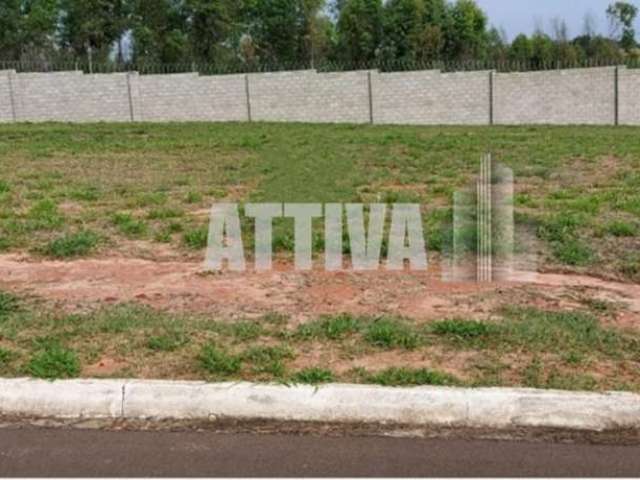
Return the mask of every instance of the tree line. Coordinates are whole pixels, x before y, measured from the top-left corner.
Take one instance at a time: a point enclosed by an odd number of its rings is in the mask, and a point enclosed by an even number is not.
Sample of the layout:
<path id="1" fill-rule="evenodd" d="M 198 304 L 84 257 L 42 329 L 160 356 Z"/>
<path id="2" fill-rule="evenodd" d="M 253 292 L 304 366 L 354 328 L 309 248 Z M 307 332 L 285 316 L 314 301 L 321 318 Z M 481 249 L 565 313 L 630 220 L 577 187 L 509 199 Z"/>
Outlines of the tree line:
<path id="1" fill-rule="evenodd" d="M 170 64 L 192 62 L 220 64 L 231 63 L 250 65 L 270 64 L 312 66 L 326 62 L 337 62 L 354 66 L 380 62 L 461 62 L 468 61 L 537 63 L 572 63 L 593 60 L 621 61 L 640 57 L 633 26 L 639 10 L 629 1 L 615 1 L 605 11 L 612 27 L 609 35 L 596 33 L 593 18 L 586 16 L 582 34 L 570 39 L 566 23 L 560 19 L 553 19 L 550 30 L 539 27 L 531 37 L 521 33 L 509 42 L 503 30 L 490 26 L 489 19 L 473 0 L 21 0 L 1 0 L 0 5 L 0 59 L 15 61 L 88 61 L 121 64 L 125 62 Z"/>

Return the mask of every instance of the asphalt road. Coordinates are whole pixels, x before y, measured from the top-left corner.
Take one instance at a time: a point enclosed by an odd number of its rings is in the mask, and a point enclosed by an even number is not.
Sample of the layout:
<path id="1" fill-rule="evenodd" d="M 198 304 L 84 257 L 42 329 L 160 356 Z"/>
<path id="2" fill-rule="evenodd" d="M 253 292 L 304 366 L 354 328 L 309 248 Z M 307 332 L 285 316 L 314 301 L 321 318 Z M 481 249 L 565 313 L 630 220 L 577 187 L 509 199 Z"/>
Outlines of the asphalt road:
<path id="1" fill-rule="evenodd" d="M 221 434 L 203 432 L 129 432 L 65 429 L 0 429 L 0 476 L 522 476 L 640 476 L 640 446 L 597 446 L 582 444 L 560 444 L 499 441 L 420 439 L 377 437 L 331 437 L 284 435 Z"/>

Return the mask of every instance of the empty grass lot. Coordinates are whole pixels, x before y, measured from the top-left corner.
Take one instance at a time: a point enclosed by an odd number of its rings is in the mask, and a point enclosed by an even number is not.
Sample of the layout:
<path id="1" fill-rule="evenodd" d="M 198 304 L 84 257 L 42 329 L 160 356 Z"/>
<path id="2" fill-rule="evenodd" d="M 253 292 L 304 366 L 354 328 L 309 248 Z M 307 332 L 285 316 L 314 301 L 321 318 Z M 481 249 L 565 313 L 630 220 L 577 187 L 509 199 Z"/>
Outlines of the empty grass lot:
<path id="1" fill-rule="evenodd" d="M 640 129 L 597 127 L 411 127 L 281 124 L 8 125 L 0 126 L 0 251 L 19 251 L 52 258 L 71 258 L 127 249 L 132 243 L 148 242 L 177 249 L 186 257 L 199 255 L 206 242 L 207 209 L 213 201 L 326 202 L 418 202 L 423 203 L 429 248 L 433 253 L 443 246 L 440 224 L 450 218 L 453 192 L 467 184 L 477 172 L 481 155 L 488 151 L 515 171 L 517 221 L 534 229 L 540 242 L 543 268 L 578 271 L 638 282 L 640 273 Z M 275 227 L 274 248 L 286 252 L 292 249 L 293 232 L 291 224 L 281 220 Z M 317 250 L 323 249 L 320 220 L 315 245 Z M 245 222 L 246 237 L 250 240 L 252 225 Z"/>
<path id="2" fill-rule="evenodd" d="M 30 265 L 62 260 L 144 258 L 156 265 L 164 258 L 179 265 L 202 260 L 207 238 L 208 212 L 212 202 L 413 202 L 422 204 L 428 247 L 433 262 L 448 240 L 441 227 L 451 219 L 453 191 L 466 187 L 477 173 L 481 156 L 487 152 L 514 170 L 516 219 L 536 236 L 540 270 L 561 274 L 576 273 L 628 284 L 640 283 L 640 127 L 422 127 L 280 124 L 191 124 L 0 125 L 0 257 L 14 266 L 26 259 Z M 190 297 L 177 294 L 179 308 L 161 308 L 143 293 L 140 302 L 114 298 L 80 304 L 78 299 L 41 282 L 38 296 L 28 281 L 3 278 L 0 271 L 0 376 L 28 375 L 42 378 L 107 377 L 267 381 L 317 384 L 336 381 L 398 385 L 515 386 L 580 390 L 640 390 L 640 314 L 631 307 L 596 295 L 597 286 L 517 290 L 463 293 L 437 292 L 443 308 L 427 304 L 431 316 L 404 316 L 366 304 L 368 314 L 305 312 L 304 322 L 283 312 L 234 312 L 233 319 L 189 306 Z M 274 225 L 274 246 L 285 263 L 292 256 L 293 224 L 283 220 Z M 330 278 L 321 277 L 323 292 L 338 293 L 346 285 L 364 301 L 371 284 L 349 277 L 333 291 Z M 322 253 L 322 221 L 315 228 L 314 251 Z M 311 283 L 311 278 L 286 277 L 288 287 Z M 244 238 L 250 245 L 253 224 L 243 220 Z M 80 280 L 71 276 L 64 288 L 79 288 Z M 255 302 L 261 302 L 263 291 L 253 282 Z M 269 293 L 287 295 L 287 290 L 272 284 Z M 234 278 L 233 289 L 242 289 L 243 279 Z M 215 277 L 198 274 L 199 283 Z M 285 303 L 292 312 L 300 303 Z"/>

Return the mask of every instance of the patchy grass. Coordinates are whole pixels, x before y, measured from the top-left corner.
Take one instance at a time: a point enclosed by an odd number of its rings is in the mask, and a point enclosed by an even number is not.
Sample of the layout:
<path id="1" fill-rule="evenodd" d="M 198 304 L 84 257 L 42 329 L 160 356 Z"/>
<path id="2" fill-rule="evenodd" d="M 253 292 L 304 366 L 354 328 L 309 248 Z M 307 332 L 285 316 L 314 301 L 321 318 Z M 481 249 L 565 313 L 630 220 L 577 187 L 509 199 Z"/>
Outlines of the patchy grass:
<path id="1" fill-rule="evenodd" d="M 634 280 L 638 275 L 636 262 L 621 260 L 630 254 L 638 235 L 637 217 L 640 213 L 640 129 L 635 127 L 561 127 L 539 126 L 505 127 L 459 127 L 269 124 L 256 122 L 246 126 L 231 123 L 38 125 L 10 124 L 0 126 L 0 154 L 3 159 L 3 177 L 0 183 L 0 251 L 40 251 L 64 231 L 83 228 L 97 233 L 109 248 L 118 249 L 123 236 L 171 245 L 187 256 L 206 247 L 207 209 L 214 201 L 325 202 L 416 202 L 424 204 L 428 246 L 435 252 L 444 248 L 450 240 L 442 226 L 451 219 L 452 193 L 469 184 L 477 173 L 480 157 L 490 149 L 496 158 L 513 169 L 516 183 L 516 215 L 528 225 L 537 226 L 544 268 L 558 267 Z M 293 234 L 291 222 L 274 222 L 274 245 L 279 252 L 291 252 Z M 322 251 L 322 222 L 314 222 L 314 251 Z M 242 222 L 250 238 L 253 222 Z"/>
<path id="2" fill-rule="evenodd" d="M 43 250 L 45 255 L 55 258 L 68 258 L 88 255 L 92 251 L 93 251 L 99 242 L 99 238 L 97 234 L 88 230 L 82 230 L 75 233 L 69 233 L 54 239 L 47 244 Z"/>
<path id="3" fill-rule="evenodd" d="M 203 347 L 199 357 L 200 364 L 203 370 L 212 375 L 226 377 L 238 373 L 241 367 L 241 359 L 228 353 L 212 344 L 208 344 Z"/>
<path id="4" fill-rule="evenodd" d="M 34 354 L 27 366 L 27 372 L 33 376 L 39 378 L 47 379 L 70 378 L 77 377 L 80 373 L 80 362 L 75 352 L 56 343 L 50 343 L 41 347 L 41 350 Z"/>
<path id="5" fill-rule="evenodd" d="M 461 383 L 456 378 L 451 375 L 442 372 L 426 369 L 414 369 L 402 367 L 394 367 L 369 375 L 368 380 L 372 383 L 388 386 L 434 385 L 443 386 L 449 386 Z"/>
<path id="6" fill-rule="evenodd" d="M 296 372 L 292 377 L 293 382 L 300 383 L 318 385 L 316 384 L 329 383 L 335 380 L 335 375 L 331 370 L 318 367 L 309 367 Z"/>
<path id="7" fill-rule="evenodd" d="M 229 320 L 211 318 L 207 315 L 166 312 L 135 304 L 122 304 L 69 314 L 35 298 L 20 298 L 0 292 L 0 370 L 4 376 L 30 375 L 45 378 L 64 378 L 100 374 L 101 359 L 112 359 L 119 369 L 104 375 L 148 378 L 269 381 L 317 384 L 329 382 L 355 382 L 388 385 L 534 386 L 551 388 L 640 391 L 640 330 L 625 330 L 608 326 L 616 307 L 605 302 L 588 303 L 584 310 L 556 311 L 512 307 L 495 310 L 491 322 L 456 318 L 422 323 L 395 317 L 354 317 L 343 314 L 316 318 L 303 325 L 294 325 L 288 317 L 273 313 L 260 318 Z"/>
<path id="8" fill-rule="evenodd" d="M 388 349 L 397 348 L 401 348 L 409 350 L 414 349 L 420 344 L 420 336 L 411 325 L 407 322 L 393 318 L 382 317 L 369 324 L 364 336 L 365 341 L 375 346 Z"/>

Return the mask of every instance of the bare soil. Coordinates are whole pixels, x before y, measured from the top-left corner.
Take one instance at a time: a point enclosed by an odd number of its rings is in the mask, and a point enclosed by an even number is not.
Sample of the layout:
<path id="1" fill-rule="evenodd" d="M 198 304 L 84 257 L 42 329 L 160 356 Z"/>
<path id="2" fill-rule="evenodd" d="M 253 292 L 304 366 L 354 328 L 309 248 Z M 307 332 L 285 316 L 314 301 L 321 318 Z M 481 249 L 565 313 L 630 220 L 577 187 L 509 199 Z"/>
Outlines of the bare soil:
<path id="1" fill-rule="evenodd" d="M 277 261 L 271 272 L 205 272 L 201 262 L 170 260 L 160 261 L 120 256 L 63 261 L 47 261 L 20 254 L 0 255 L 0 289 L 39 296 L 52 301 L 67 311 L 83 310 L 106 304 L 137 302 L 164 310 L 199 312 L 215 315 L 219 319 L 250 318 L 273 312 L 289 315 L 293 323 L 300 323 L 323 314 L 350 313 L 357 315 L 395 314 L 422 321 L 453 317 L 487 319 L 500 305 L 519 305 L 555 309 L 579 308 L 596 299 L 617 305 L 610 321 L 618 327 L 640 327 L 640 285 L 607 281 L 587 276 L 544 273 L 524 276 L 518 281 L 482 284 L 444 282 L 440 277 L 439 264 L 432 264 L 427 272 L 389 272 L 382 270 L 374 272 L 328 272 L 319 267 L 307 272 L 295 271 L 288 261 Z"/>

